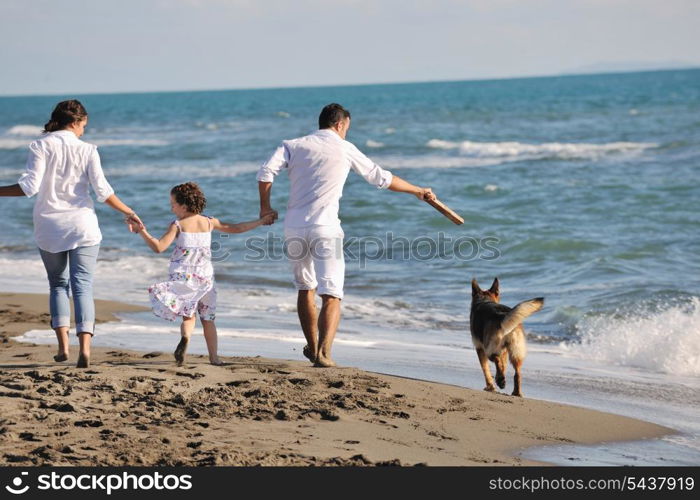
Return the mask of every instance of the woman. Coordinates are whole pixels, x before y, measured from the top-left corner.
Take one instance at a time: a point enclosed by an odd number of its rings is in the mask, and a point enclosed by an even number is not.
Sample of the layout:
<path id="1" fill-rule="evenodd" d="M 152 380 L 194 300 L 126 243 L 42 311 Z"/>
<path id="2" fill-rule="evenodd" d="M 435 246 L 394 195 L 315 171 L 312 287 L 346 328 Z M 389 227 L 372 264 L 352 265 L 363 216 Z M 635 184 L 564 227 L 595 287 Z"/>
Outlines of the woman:
<path id="1" fill-rule="evenodd" d="M 51 326 L 55 330 L 58 341 L 58 354 L 53 358 L 57 361 L 67 361 L 69 351 L 68 334 L 70 323 L 69 288 L 73 295 L 76 329 L 80 345 L 77 367 L 86 369 L 89 365 L 91 339 L 94 333 L 95 311 L 92 290 L 92 280 L 102 235 L 89 191 L 89 185 L 95 193 L 97 200 L 124 214 L 127 222 L 131 220 L 140 225 L 141 221 L 135 213 L 118 198 L 104 176 L 96 147 L 80 140 L 88 121 L 88 115 L 82 104 L 75 99 L 58 103 L 44 129 L 44 136 L 30 144 L 26 170 L 15 185 L 0 187 L 0 196 L 37 196 L 33 213 L 35 239 L 47 273 L 50 289 Z"/>

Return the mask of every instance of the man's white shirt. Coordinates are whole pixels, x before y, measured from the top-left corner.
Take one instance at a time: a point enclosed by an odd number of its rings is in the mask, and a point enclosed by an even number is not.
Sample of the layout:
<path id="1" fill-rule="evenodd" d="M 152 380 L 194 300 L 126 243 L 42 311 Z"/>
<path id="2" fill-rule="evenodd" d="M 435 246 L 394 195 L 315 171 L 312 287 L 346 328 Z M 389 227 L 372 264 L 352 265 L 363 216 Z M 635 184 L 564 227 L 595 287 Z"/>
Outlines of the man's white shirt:
<path id="1" fill-rule="evenodd" d="M 340 221 L 338 216 L 340 200 L 345 182 L 351 168 L 370 184 L 380 189 L 387 189 L 392 181 L 392 173 L 378 166 L 351 143 L 343 139 L 331 129 L 321 129 L 312 134 L 295 139 L 283 141 L 267 162 L 260 167 L 257 177 L 258 181 L 273 182 L 274 178 L 282 169 L 287 168 L 290 181 L 289 201 L 285 218 L 285 227 L 298 228 L 320 225 L 338 225 Z"/>

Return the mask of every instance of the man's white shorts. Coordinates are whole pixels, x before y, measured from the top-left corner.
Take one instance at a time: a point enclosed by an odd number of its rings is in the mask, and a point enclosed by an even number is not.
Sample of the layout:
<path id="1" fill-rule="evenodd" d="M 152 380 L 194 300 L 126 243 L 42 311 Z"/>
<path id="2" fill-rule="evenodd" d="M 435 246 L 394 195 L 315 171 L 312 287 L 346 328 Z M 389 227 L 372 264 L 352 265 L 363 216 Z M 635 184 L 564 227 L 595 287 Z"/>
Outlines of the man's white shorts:
<path id="1" fill-rule="evenodd" d="M 298 290 L 311 290 L 316 289 L 318 295 L 329 295 L 342 299 L 343 295 L 345 265 L 343 251 L 343 241 L 344 233 L 339 225 L 327 226 L 315 225 L 301 228 L 285 228 L 285 250 L 291 265 L 294 279 L 294 284 Z"/>

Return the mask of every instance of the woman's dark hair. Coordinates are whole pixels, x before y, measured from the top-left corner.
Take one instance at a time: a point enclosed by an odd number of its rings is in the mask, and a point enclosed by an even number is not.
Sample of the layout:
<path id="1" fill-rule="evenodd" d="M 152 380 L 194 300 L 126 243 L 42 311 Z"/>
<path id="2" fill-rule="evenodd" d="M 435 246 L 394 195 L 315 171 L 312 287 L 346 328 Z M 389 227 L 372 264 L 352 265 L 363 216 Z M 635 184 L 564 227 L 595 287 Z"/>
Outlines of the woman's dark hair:
<path id="1" fill-rule="evenodd" d="M 351 118 L 350 112 L 337 103 L 332 103 L 325 106 L 322 110 L 319 116 L 319 129 L 325 129 L 330 128 L 346 118 Z"/>
<path id="2" fill-rule="evenodd" d="M 188 182 L 176 186 L 171 189 L 171 193 L 174 197 L 177 203 L 186 207 L 189 212 L 200 215 L 206 206 L 206 199 L 203 193 L 197 184 L 193 182 Z"/>
<path id="3" fill-rule="evenodd" d="M 83 105 L 77 100 L 66 100 L 58 103 L 52 113 L 49 121 L 44 126 L 44 133 L 46 133 L 61 130 L 74 123 L 79 122 L 88 117 L 88 114 Z"/>

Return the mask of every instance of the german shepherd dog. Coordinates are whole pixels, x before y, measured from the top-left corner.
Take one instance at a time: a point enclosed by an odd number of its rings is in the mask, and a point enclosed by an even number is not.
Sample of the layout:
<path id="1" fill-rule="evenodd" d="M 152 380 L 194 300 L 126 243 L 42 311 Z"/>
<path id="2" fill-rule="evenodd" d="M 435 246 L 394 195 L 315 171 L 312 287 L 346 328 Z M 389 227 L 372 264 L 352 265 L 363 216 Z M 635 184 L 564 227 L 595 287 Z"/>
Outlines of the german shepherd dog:
<path id="1" fill-rule="evenodd" d="M 485 391 L 496 391 L 488 362 L 494 362 L 497 370 L 496 383 L 500 389 L 504 389 L 506 385 L 506 353 L 515 370 L 513 395 L 522 397 L 521 384 L 521 367 L 526 355 L 526 348 L 524 331 L 522 325 L 523 320 L 543 307 L 544 298 L 537 298 L 522 302 L 512 308 L 499 303 L 499 279 L 495 278 L 489 290 L 481 290 L 476 279 L 472 279 L 472 296 L 470 320 L 471 337 L 479 359 L 486 383 Z"/>

